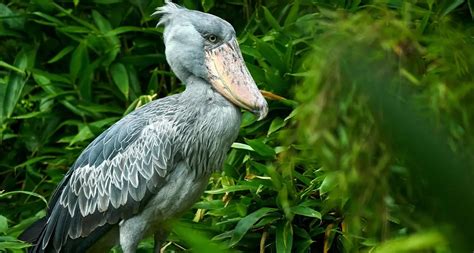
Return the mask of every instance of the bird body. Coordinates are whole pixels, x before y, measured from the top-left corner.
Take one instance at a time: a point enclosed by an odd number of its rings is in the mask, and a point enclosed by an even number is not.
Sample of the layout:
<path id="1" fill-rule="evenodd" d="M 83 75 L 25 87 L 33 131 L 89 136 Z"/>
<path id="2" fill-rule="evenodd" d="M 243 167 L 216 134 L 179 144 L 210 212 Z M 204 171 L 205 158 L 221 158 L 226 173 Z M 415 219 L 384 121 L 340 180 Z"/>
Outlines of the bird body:
<path id="1" fill-rule="evenodd" d="M 169 103 L 178 106 L 170 109 L 167 103 L 163 103 L 159 100 L 154 101 L 136 111 L 137 115 L 143 110 L 156 115 L 155 120 L 150 120 L 144 129 L 149 128 L 153 135 L 153 129 L 161 129 L 161 125 L 164 119 L 174 125 L 180 127 L 184 130 L 173 130 L 184 134 L 176 135 L 176 139 L 171 141 L 172 148 L 171 155 L 175 157 L 171 171 L 163 178 L 163 182 L 158 191 L 150 199 L 139 214 L 127 219 L 119 225 L 119 229 L 112 229 L 108 236 L 109 240 L 104 240 L 97 244 L 95 252 L 100 252 L 105 247 L 120 243 L 125 253 L 127 248 L 136 248 L 136 244 L 144 237 L 159 230 L 164 224 L 162 223 L 178 216 L 190 208 L 192 204 L 196 202 L 206 187 L 211 173 L 221 168 L 226 154 L 231 144 L 237 136 L 241 115 L 238 109 L 216 92 L 205 88 L 198 78 L 195 83 L 191 82 L 185 92 L 164 99 L 193 101 L 192 107 L 184 107 L 184 103 Z M 189 119 L 195 119 L 180 123 L 178 119 Z M 168 116 L 163 117 L 162 111 L 168 111 Z M 126 127 L 121 125 L 119 120 L 116 127 Z M 146 136 L 147 131 L 143 131 L 144 137 L 151 141 Z M 121 238 L 118 243 L 115 238 Z M 193 159 L 186 160 L 185 156 Z M 210 118 L 213 122 L 207 122 Z"/>
<path id="2" fill-rule="evenodd" d="M 166 237 L 168 229 L 167 222 L 189 209 L 199 198 L 206 187 L 211 173 L 222 167 L 226 154 L 238 134 L 241 118 L 239 107 L 258 113 L 260 118 L 266 116 L 267 106 L 243 62 L 232 26 L 221 19 L 211 15 L 185 9 L 167 1 L 167 5 L 157 10 L 163 16 L 160 22 L 165 25 L 165 42 L 167 59 L 176 75 L 187 85 L 184 92 L 150 102 L 124 117 L 96 138 L 81 154 L 61 182 L 52 197 L 46 218 L 33 225 L 41 231 L 35 235 L 27 230 L 22 237 L 35 244 L 29 252 L 104 252 L 119 243 L 124 253 L 134 252 L 142 238 L 153 233 L 155 237 L 155 251 L 159 252 L 160 244 Z M 216 40 L 210 38 L 208 34 L 215 36 Z"/>

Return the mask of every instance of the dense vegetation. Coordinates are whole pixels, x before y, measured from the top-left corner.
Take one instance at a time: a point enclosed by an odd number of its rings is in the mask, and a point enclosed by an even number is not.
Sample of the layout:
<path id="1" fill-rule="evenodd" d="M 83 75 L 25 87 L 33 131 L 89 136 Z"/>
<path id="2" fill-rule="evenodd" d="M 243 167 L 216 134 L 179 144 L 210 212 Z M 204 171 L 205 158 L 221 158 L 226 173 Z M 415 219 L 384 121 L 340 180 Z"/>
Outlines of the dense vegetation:
<path id="1" fill-rule="evenodd" d="M 471 252 L 474 248 L 474 217 L 473 163 L 474 125 L 474 1 L 396 0 L 378 1 L 336 0 L 255 1 L 251 0 L 199 1 L 186 0 L 179 2 L 189 8 L 210 12 L 226 19 L 236 28 L 244 57 L 255 80 L 270 101 L 270 114 L 265 120 L 257 122 L 252 114 L 245 112 L 240 134 L 229 155 L 222 172 L 213 176 L 202 199 L 174 227 L 166 252 L 193 249 L 198 252 L 227 251 L 261 252 Z M 0 1 L 0 251 L 20 252 L 28 245 L 15 239 L 27 226 L 45 214 L 47 200 L 69 167 L 88 143 L 122 116 L 153 99 L 180 92 L 183 88 L 167 66 L 160 28 L 154 28 L 157 20 L 150 16 L 163 0 L 29 0 Z M 140 252 L 152 252 L 152 239 L 141 243 Z"/>

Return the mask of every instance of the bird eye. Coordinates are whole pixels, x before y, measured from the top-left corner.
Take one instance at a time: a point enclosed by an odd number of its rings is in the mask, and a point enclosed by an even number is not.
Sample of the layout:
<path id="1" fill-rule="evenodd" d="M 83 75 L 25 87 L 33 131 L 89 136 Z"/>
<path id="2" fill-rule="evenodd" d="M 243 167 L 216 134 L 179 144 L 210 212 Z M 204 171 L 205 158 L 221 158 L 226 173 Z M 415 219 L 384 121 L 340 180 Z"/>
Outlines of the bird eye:
<path id="1" fill-rule="evenodd" d="M 208 39 L 209 42 L 214 43 L 217 41 L 217 36 L 216 36 L 212 34 L 210 34 L 207 39 Z"/>

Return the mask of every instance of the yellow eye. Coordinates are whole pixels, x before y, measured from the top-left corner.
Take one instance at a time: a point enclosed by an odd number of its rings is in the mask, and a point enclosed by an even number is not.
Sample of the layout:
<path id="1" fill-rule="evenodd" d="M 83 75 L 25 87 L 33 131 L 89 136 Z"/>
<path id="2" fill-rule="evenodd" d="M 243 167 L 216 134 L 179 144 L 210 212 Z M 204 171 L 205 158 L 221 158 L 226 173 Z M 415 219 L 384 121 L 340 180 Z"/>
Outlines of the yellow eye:
<path id="1" fill-rule="evenodd" d="M 212 34 L 208 36 L 208 41 L 212 43 L 215 43 L 217 41 L 217 37 L 214 35 Z"/>

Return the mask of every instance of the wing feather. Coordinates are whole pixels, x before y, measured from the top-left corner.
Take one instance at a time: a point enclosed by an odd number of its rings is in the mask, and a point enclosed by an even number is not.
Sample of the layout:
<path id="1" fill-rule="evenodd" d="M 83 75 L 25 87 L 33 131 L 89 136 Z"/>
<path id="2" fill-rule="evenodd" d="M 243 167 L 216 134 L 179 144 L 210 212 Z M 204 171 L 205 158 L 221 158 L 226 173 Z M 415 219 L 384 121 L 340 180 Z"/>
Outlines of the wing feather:
<path id="1" fill-rule="evenodd" d="M 151 195 L 158 190 L 169 170 L 173 168 L 173 143 L 174 125 L 168 113 L 157 116 L 152 120 L 144 114 L 148 112 L 144 108 L 142 113 L 136 111 L 123 118 L 95 139 L 82 153 L 64 179 L 53 196 L 48 220 L 41 243 L 43 249 L 54 247 L 57 252 L 66 244 L 67 240 L 85 237 L 98 228 L 106 224 L 114 224 L 137 213 L 140 207 L 144 205 Z M 157 106 L 147 113 L 157 115 Z"/>

